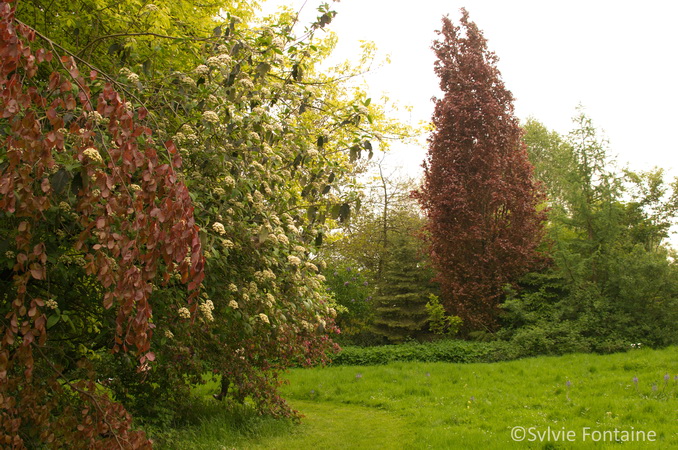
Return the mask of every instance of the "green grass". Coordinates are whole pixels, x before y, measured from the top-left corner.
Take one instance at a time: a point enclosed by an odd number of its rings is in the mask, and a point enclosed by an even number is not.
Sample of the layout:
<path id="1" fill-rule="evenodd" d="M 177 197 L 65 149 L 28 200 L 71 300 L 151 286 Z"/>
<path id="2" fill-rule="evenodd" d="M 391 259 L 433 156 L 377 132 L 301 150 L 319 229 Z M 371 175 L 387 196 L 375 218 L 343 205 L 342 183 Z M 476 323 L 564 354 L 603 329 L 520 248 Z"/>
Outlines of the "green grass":
<path id="1" fill-rule="evenodd" d="M 212 402 L 202 403 L 202 410 L 195 412 L 194 424 L 165 435 L 165 448 L 208 449 L 230 448 L 303 449 L 341 449 L 498 448 L 678 448 L 678 379 L 678 346 L 659 351 L 639 350 L 613 355 L 570 355 L 559 357 L 542 357 L 499 363 L 465 364 L 402 362 L 379 366 L 346 366 L 293 370 L 288 377 L 290 384 L 284 388 L 284 395 L 305 417 L 300 425 L 255 416 L 248 408 L 230 409 Z M 651 432 L 657 433 L 656 442 L 593 442 L 591 433 L 584 442 L 584 430 L 587 426 L 590 432 Z M 511 439 L 511 430 L 519 425 L 535 432 L 574 432 L 573 442 L 551 440 L 516 443 Z M 200 388 L 199 395 L 217 391 L 214 385 Z M 667 383 L 664 378 L 667 373 L 671 377 Z"/>

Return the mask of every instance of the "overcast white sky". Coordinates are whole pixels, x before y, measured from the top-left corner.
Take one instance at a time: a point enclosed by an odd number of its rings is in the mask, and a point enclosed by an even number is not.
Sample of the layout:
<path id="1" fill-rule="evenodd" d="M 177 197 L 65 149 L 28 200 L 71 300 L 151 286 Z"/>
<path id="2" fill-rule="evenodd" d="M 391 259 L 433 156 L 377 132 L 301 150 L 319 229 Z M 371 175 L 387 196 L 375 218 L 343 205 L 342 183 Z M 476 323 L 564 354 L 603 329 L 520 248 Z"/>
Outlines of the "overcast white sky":
<path id="1" fill-rule="evenodd" d="M 402 118 L 417 122 L 430 119 L 433 108 L 431 98 L 439 93 L 437 78 L 433 72 L 434 57 L 430 47 L 443 15 L 447 14 L 458 24 L 460 7 L 465 7 L 488 40 L 489 49 L 497 54 L 500 60 L 498 65 L 506 85 L 516 99 L 516 114 L 522 119 L 533 116 L 550 128 L 562 133 L 569 132 L 576 106 L 581 103 L 598 128 L 603 130 L 610 141 L 611 153 L 618 155 L 619 162 L 639 170 L 660 166 L 671 170 L 672 175 L 678 175 L 678 142 L 675 137 L 678 126 L 678 27 L 675 22 L 678 15 L 678 1 L 664 0 L 627 1 L 589 0 L 548 1 L 544 0 L 426 0 L 408 1 L 386 0 L 342 0 L 330 5 L 339 13 L 330 27 L 340 36 L 336 57 L 342 60 L 356 54 L 360 40 L 375 41 L 381 56 L 390 55 L 392 63 L 365 77 L 374 98 L 384 91 L 400 104 L 414 106 L 412 114 Z M 425 148 L 396 145 L 389 160 L 407 167 L 409 173 L 424 160 Z M 297 11 L 305 3 L 300 23 L 307 23 L 315 17 L 318 0 L 268 0 L 264 6 L 267 11 L 279 4 L 291 5 Z"/>

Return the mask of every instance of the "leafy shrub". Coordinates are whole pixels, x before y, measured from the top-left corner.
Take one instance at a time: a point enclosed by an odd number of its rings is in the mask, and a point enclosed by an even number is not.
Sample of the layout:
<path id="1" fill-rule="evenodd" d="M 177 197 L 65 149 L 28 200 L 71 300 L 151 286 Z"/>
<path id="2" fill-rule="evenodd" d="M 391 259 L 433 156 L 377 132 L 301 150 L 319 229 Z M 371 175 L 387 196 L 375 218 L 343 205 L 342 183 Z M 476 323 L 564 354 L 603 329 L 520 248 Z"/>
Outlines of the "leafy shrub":
<path id="1" fill-rule="evenodd" d="M 424 343 L 409 342 L 404 344 L 367 347 L 346 346 L 333 360 L 332 365 L 378 365 L 406 361 L 464 363 L 487 362 L 492 362 L 512 359 L 518 356 L 509 343 L 499 341 L 489 342 L 474 342 L 458 340 L 443 340 L 434 342 Z"/>

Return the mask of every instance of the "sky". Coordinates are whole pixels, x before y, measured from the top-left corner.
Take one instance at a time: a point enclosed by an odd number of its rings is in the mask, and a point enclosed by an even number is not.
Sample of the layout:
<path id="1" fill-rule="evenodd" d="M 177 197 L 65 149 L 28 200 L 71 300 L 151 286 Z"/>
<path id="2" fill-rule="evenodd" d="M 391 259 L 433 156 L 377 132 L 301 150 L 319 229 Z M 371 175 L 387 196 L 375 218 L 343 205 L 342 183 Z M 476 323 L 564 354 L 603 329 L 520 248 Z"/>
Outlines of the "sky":
<path id="1" fill-rule="evenodd" d="M 399 119 L 414 124 L 430 120 L 433 109 L 432 97 L 440 94 L 437 78 L 433 72 L 434 56 L 430 48 L 445 14 L 457 25 L 460 17 L 460 8 L 465 7 L 488 41 L 488 48 L 499 56 L 498 66 L 506 86 L 514 94 L 516 115 L 522 120 L 532 116 L 549 128 L 564 134 L 570 131 L 577 106 L 581 104 L 596 126 L 610 142 L 610 153 L 617 156 L 619 164 L 635 170 L 648 170 L 656 166 L 665 168 L 670 176 L 678 176 L 678 141 L 674 136 L 678 130 L 678 28 L 674 25 L 678 12 L 678 2 L 671 0 L 617 1 L 599 0 L 538 1 L 528 0 L 426 0 L 408 1 L 386 0 L 342 0 L 330 4 L 339 13 L 329 27 L 339 35 L 339 42 L 333 57 L 338 61 L 355 58 L 361 40 L 373 41 L 378 49 L 378 58 L 390 57 L 391 62 L 364 76 L 372 97 L 378 99 L 383 92 L 400 104 L 412 106 L 412 113 L 402 113 Z M 417 176 L 426 151 L 424 139 L 421 145 L 394 144 L 387 160 L 389 164 L 404 167 L 407 173 Z M 301 11 L 300 24 L 308 23 L 317 16 L 318 0 L 267 0 L 263 11 L 272 11 L 277 5 L 284 4 Z"/>

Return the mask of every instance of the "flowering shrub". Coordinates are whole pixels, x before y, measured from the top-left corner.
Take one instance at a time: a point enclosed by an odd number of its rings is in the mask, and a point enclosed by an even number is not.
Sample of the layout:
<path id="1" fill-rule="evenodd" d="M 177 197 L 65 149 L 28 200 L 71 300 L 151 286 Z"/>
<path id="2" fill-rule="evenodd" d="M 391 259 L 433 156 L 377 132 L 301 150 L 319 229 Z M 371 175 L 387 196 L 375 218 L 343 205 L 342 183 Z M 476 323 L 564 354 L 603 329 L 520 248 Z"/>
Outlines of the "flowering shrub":
<path id="1" fill-rule="evenodd" d="M 301 40 L 290 34 L 294 17 L 284 13 L 255 29 L 233 16 L 187 55 L 176 55 L 176 70 L 158 74 L 123 50 L 128 67 L 112 73 L 82 78 L 77 67 L 93 63 L 113 67 L 96 52 L 76 66 L 74 58 L 55 56 L 31 42 L 36 32 L 21 24 L 18 33 L 9 0 L 2 2 L 2 97 L 0 101 L 0 225 L 14 240 L 0 242 L 14 281 L 3 284 L 4 339 L 0 351 L 0 386 L 3 402 L 1 429 L 16 446 L 63 441 L 132 447 L 148 444 L 142 433 L 130 430 L 131 417 L 124 408 L 144 420 L 167 422 L 188 395 L 190 383 L 200 383 L 206 370 L 222 376 L 234 400 L 251 399 L 261 412 L 285 417 L 294 414 L 277 393 L 280 372 L 291 366 L 323 363 L 337 348 L 329 336 L 336 332 L 334 303 L 326 291 L 317 252 L 330 221 L 347 219 L 353 192 L 343 188 L 351 179 L 359 152 L 371 152 L 374 136 L 397 128 L 379 118 L 381 111 L 359 90 L 341 85 L 330 71 L 320 74 L 313 69 L 329 52 L 333 42 L 312 37 L 334 17 L 324 5 L 319 20 Z"/>

